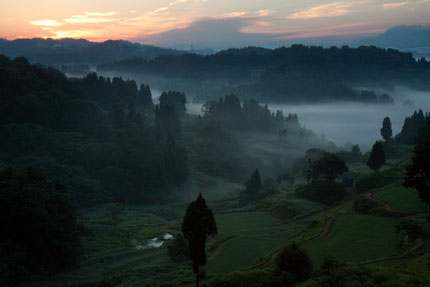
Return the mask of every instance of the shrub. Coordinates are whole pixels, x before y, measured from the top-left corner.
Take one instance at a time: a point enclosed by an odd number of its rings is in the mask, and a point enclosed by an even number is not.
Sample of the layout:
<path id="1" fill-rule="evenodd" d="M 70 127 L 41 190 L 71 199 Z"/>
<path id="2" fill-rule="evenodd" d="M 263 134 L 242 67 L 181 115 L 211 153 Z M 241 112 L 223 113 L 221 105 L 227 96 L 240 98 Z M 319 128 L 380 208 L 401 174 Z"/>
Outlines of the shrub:
<path id="1" fill-rule="evenodd" d="M 293 243 L 288 246 L 283 248 L 278 255 L 275 262 L 276 264 L 276 269 L 278 273 L 286 272 L 290 274 L 296 282 L 300 282 L 304 281 L 309 277 L 312 270 L 312 263 L 308 255 L 306 250 L 300 248 L 299 244 Z"/>

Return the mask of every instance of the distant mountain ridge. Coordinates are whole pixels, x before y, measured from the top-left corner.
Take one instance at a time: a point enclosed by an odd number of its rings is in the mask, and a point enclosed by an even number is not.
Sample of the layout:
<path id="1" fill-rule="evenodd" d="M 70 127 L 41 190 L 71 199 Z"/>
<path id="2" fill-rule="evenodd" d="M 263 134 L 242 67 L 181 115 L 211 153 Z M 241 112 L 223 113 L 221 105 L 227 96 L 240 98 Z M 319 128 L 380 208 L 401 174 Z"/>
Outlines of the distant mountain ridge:
<path id="1" fill-rule="evenodd" d="M 399 48 L 397 49 L 412 48 L 430 46 L 430 26 L 398 26 L 396 27 L 390 28 L 383 33 L 376 36 L 355 41 L 351 43 L 351 46 L 367 46 L 371 45 L 386 48 Z"/>
<path id="2" fill-rule="evenodd" d="M 0 53 L 12 58 L 22 56 L 28 58 L 30 62 L 37 62 L 48 65 L 81 64 L 83 63 L 96 65 L 102 63 L 117 61 L 132 58 L 144 58 L 148 60 L 154 59 L 161 55 L 179 55 L 188 53 L 186 51 L 162 48 L 150 45 L 144 45 L 121 40 L 110 40 L 102 42 L 93 42 L 83 39 L 74 39 L 68 38 L 56 40 L 50 39 L 32 38 L 34 39 L 18 39 L 9 41 L 4 39 L 0 39 Z"/>

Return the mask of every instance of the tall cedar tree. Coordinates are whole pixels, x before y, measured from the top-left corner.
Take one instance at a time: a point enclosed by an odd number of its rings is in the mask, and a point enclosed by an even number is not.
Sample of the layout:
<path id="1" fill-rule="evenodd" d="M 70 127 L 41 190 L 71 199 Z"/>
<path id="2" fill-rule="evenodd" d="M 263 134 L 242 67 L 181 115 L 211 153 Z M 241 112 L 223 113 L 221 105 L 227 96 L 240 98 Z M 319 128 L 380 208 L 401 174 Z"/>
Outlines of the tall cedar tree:
<path id="1" fill-rule="evenodd" d="M 211 210 L 207 206 L 204 198 L 200 193 L 195 201 L 191 202 L 187 209 L 186 213 L 183 219 L 182 227 L 182 231 L 189 244 L 189 256 L 193 263 L 193 271 L 196 275 L 196 286 L 199 286 L 200 267 L 205 265 L 207 261 L 205 247 L 207 236 L 215 236 L 217 233 L 217 228 L 214 216 Z"/>
<path id="2" fill-rule="evenodd" d="M 258 195 L 258 193 L 262 187 L 261 178 L 258 169 L 255 169 L 251 176 L 251 178 L 245 182 L 245 186 L 246 186 L 245 192 L 249 197 L 254 198 Z"/>
<path id="3" fill-rule="evenodd" d="M 403 184 L 405 187 L 409 187 L 414 188 L 418 191 L 418 195 L 421 201 L 427 204 L 427 219 L 430 220 L 430 161 L 429 163 L 430 155 L 430 142 L 427 142 L 422 145 L 417 145 L 414 150 L 414 153 L 412 157 L 412 163 L 406 167 L 406 173 Z"/>
<path id="4" fill-rule="evenodd" d="M 392 127 L 391 122 L 389 117 L 385 117 L 383 121 L 381 131 L 380 129 L 381 135 L 386 142 L 390 141 L 392 138 Z"/>
<path id="5" fill-rule="evenodd" d="M 385 164 L 385 153 L 383 149 L 383 146 L 381 141 L 376 141 L 372 148 L 370 156 L 367 162 L 367 166 L 373 170 L 378 171 L 380 167 L 384 164 Z"/>

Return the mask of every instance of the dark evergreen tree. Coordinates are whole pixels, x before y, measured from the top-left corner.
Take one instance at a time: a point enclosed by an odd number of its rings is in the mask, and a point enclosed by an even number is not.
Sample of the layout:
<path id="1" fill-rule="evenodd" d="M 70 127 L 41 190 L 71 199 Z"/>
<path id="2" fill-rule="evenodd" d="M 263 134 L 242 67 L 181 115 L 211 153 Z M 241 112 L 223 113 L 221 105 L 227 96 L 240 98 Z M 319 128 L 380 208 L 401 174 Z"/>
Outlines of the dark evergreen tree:
<path id="1" fill-rule="evenodd" d="M 245 188 L 246 186 L 244 193 L 245 193 L 247 197 L 252 199 L 256 197 L 261 189 L 262 188 L 262 184 L 260 175 L 258 169 L 255 169 L 252 174 L 250 178 L 250 179 L 245 182 Z"/>
<path id="2" fill-rule="evenodd" d="M 384 166 L 386 160 L 385 153 L 384 151 L 382 142 L 378 141 L 376 141 L 372 148 L 370 156 L 367 162 L 367 166 L 373 170 L 378 171 L 383 164 Z"/>
<path id="3" fill-rule="evenodd" d="M 417 136 L 416 141 L 417 144 L 423 144 L 428 141 L 430 141 L 430 114 L 427 113 L 426 116 L 426 124 L 424 128 L 420 129 Z"/>
<path id="4" fill-rule="evenodd" d="M 351 149 L 351 152 L 354 158 L 357 159 L 361 157 L 362 155 L 359 145 L 353 145 Z"/>
<path id="5" fill-rule="evenodd" d="M 381 135 L 386 142 L 389 142 L 392 138 L 392 127 L 391 122 L 389 117 L 385 117 L 383 121 L 381 131 L 380 129 Z"/>
<path id="6" fill-rule="evenodd" d="M 169 106 L 173 108 L 178 116 L 182 118 L 185 114 L 186 110 L 186 105 L 185 107 L 186 102 L 186 98 L 185 94 L 177 91 L 171 91 L 167 92 L 163 92 L 159 97 L 160 105 Z"/>
<path id="7" fill-rule="evenodd" d="M 213 236 L 217 235 L 217 228 L 214 216 L 211 210 L 207 206 L 204 198 L 200 193 L 195 201 L 191 202 L 187 209 L 186 213 L 183 219 L 182 227 L 181 228 L 185 238 L 188 242 L 189 248 L 189 255 L 193 265 L 193 271 L 196 275 L 196 286 L 199 287 L 200 271 L 200 267 L 204 266 L 207 262 L 206 251 L 206 240 L 208 236 Z"/>
<path id="8" fill-rule="evenodd" d="M 181 133 L 181 121 L 176 112 L 174 108 L 168 105 L 164 105 L 160 104 L 155 107 L 155 112 L 154 125 L 156 129 L 160 129 L 162 139 L 167 139 L 169 136 L 176 139 L 180 137 Z"/>
<path id="9" fill-rule="evenodd" d="M 417 136 L 420 130 L 426 126 L 426 119 L 422 110 L 418 110 L 420 111 L 415 111 L 412 116 L 408 117 L 405 118 L 402 128 L 401 132 L 397 135 L 395 136 L 395 140 L 401 143 L 408 144 L 415 144 Z"/>
<path id="10" fill-rule="evenodd" d="M 406 173 L 403 184 L 405 187 L 409 187 L 414 188 L 418 191 L 418 195 L 421 201 L 427 204 L 427 219 L 430 219 L 430 142 L 426 142 L 426 143 L 416 146 L 412 157 L 412 163 L 406 167 Z"/>
<path id="11" fill-rule="evenodd" d="M 141 84 L 138 94 L 137 104 L 141 104 L 143 107 L 148 108 L 153 108 L 154 104 L 153 105 L 152 94 L 149 85 Z"/>

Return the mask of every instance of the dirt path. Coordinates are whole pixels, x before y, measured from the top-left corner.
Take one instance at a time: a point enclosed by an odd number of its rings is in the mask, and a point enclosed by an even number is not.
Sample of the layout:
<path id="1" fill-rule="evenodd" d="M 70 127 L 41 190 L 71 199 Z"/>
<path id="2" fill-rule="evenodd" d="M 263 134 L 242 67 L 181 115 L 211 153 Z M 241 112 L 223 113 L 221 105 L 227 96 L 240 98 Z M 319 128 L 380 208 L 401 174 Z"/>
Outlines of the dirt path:
<path id="1" fill-rule="evenodd" d="M 226 240 L 220 244 L 215 252 L 209 257 L 208 258 L 207 260 L 210 261 L 216 257 L 220 252 L 223 246 L 228 242 L 241 236 L 235 236 L 233 237 L 232 237 L 227 240 Z"/>
<path id="2" fill-rule="evenodd" d="M 321 240 L 327 237 L 331 231 L 334 223 L 336 222 L 334 221 L 347 214 L 341 214 L 337 215 L 328 221 L 323 232 L 321 234 L 314 238 L 303 243 L 303 245 L 308 245 L 316 241 Z"/>

